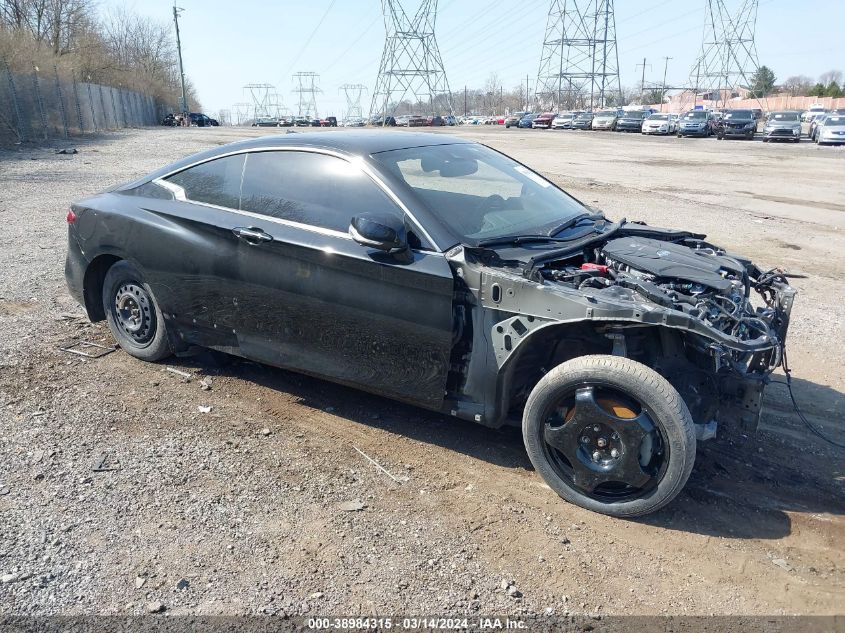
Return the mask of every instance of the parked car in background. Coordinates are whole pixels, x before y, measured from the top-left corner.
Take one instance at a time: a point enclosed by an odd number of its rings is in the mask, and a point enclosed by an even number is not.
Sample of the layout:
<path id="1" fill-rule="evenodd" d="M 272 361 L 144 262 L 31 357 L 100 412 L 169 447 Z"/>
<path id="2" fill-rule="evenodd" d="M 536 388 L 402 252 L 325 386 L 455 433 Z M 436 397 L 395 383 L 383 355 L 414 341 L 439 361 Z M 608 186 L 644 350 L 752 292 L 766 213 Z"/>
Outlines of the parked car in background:
<path id="1" fill-rule="evenodd" d="M 643 127 L 643 121 L 652 113 L 646 109 L 641 111 L 630 111 L 626 112 L 619 117 L 617 121 L 615 130 L 619 132 L 641 132 Z"/>
<path id="2" fill-rule="evenodd" d="M 596 113 L 594 116 L 591 129 L 596 130 L 608 130 L 612 131 L 616 129 L 617 122 L 621 114 L 621 112 L 617 110 L 606 110 Z"/>
<path id="3" fill-rule="evenodd" d="M 518 126 L 520 120 L 527 115 L 532 113 L 525 111 L 526 112 L 520 111 L 519 112 L 515 112 L 505 117 L 505 121 L 504 124 L 506 128 L 514 127 Z"/>
<path id="4" fill-rule="evenodd" d="M 773 112 L 768 115 L 763 132 L 763 141 L 767 142 L 771 140 L 783 140 L 795 142 L 800 142 L 801 132 L 801 113 L 797 111 L 782 111 L 780 112 Z"/>
<path id="5" fill-rule="evenodd" d="M 428 118 L 424 116 L 420 115 L 410 115 L 408 122 L 408 127 L 422 127 L 428 125 Z"/>
<path id="6" fill-rule="evenodd" d="M 591 112 L 584 112 L 575 116 L 572 121 L 571 125 L 571 129 L 586 130 L 591 129 L 592 123 L 595 115 Z"/>
<path id="7" fill-rule="evenodd" d="M 712 135 L 714 130 L 714 121 L 710 112 L 706 110 L 690 110 L 682 115 L 679 120 L 677 134 L 678 138 L 689 136 L 708 137 Z"/>
<path id="8" fill-rule="evenodd" d="M 651 135 L 671 135 L 677 133 L 677 124 L 678 118 L 676 114 L 666 113 L 654 113 L 644 120 L 641 130 L 642 134 Z"/>
<path id="9" fill-rule="evenodd" d="M 341 124 L 345 127 L 365 127 L 365 120 L 361 117 L 349 117 Z"/>
<path id="10" fill-rule="evenodd" d="M 563 113 L 559 113 L 552 122 L 551 129 L 571 129 L 573 120 L 580 112 L 565 112 Z"/>
<path id="11" fill-rule="evenodd" d="M 320 127 L 337 127 L 338 125 L 336 117 L 332 116 L 328 116 L 319 120 Z"/>
<path id="12" fill-rule="evenodd" d="M 302 116 L 298 116 L 295 118 L 294 125 L 297 127 L 310 127 L 311 125 L 310 119 L 306 117 Z"/>
<path id="13" fill-rule="evenodd" d="M 845 143 L 845 114 L 829 114 L 824 120 L 817 129 L 816 138 L 817 145 L 837 145 Z"/>
<path id="14" fill-rule="evenodd" d="M 807 111 L 802 113 L 801 118 L 804 122 L 810 121 L 813 115 L 821 114 L 826 112 L 826 109 L 824 105 L 816 103 L 817 104 L 811 104 Z"/>
<path id="15" fill-rule="evenodd" d="M 174 113 L 168 113 L 162 120 L 160 125 L 165 126 L 173 127 L 178 125 L 179 121 Z"/>
<path id="16" fill-rule="evenodd" d="M 532 114 L 528 114 L 521 118 L 516 127 L 523 128 L 531 128 L 534 120 L 539 115 L 531 113 Z"/>
<path id="17" fill-rule="evenodd" d="M 540 114 L 533 120 L 532 124 L 532 128 L 543 129 L 550 129 L 552 122 L 557 115 L 552 112 L 545 112 Z"/>
<path id="18" fill-rule="evenodd" d="M 189 120 L 189 126 L 203 127 L 218 126 L 219 124 L 218 120 L 213 119 L 202 113 L 197 113 L 193 112 L 188 114 Z"/>
<path id="19" fill-rule="evenodd" d="M 444 126 L 445 124 L 443 117 L 439 115 L 432 116 L 426 117 L 426 126 L 437 127 Z"/>
<path id="20" fill-rule="evenodd" d="M 757 126 L 757 121 L 751 109 L 735 109 L 725 111 L 722 118 L 715 122 L 716 135 L 718 140 L 722 140 L 726 138 L 744 138 L 750 140 L 754 138 Z"/>
<path id="21" fill-rule="evenodd" d="M 252 127 L 279 127 L 279 120 L 275 117 L 258 117 L 252 122 Z"/>
<path id="22" fill-rule="evenodd" d="M 401 115 L 398 117 L 396 117 L 396 126 L 403 127 L 409 127 L 410 115 Z"/>
<path id="23" fill-rule="evenodd" d="M 390 116 L 385 117 L 383 116 L 378 116 L 371 119 L 370 123 L 374 126 L 383 127 L 392 127 L 398 125 L 396 117 Z"/>
<path id="24" fill-rule="evenodd" d="M 827 115 L 825 111 L 820 113 L 815 113 L 810 117 L 810 121 L 808 131 L 808 136 L 811 140 L 816 141 L 816 131 L 818 127 L 824 120 Z"/>
<path id="25" fill-rule="evenodd" d="M 458 121 L 454 115 L 448 115 L 444 117 L 443 116 L 444 121 L 444 125 L 449 126 L 454 126 L 458 125 Z"/>

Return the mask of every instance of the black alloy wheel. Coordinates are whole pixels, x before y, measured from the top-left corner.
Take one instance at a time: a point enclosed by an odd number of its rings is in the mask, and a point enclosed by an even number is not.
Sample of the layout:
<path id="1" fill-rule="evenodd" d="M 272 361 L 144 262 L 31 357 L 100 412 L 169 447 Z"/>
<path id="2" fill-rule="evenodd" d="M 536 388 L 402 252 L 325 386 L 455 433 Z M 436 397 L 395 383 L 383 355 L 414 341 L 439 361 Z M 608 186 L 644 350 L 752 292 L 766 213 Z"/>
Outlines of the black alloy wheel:
<path id="1" fill-rule="evenodd" d="M 544 376 L 529 396 L 523 419 L 523 435 L 530 459 L 543 478 L 564 499 L 591 510 L 614 516 L 636 516 L 652 512 L 669 502 L 680 492 L 690 473 L 695 457 L 695 434 L 692 419 L 678 392 L 661 376 L 648 367 L 627 358 L 596 355 L 578 358 L 562 364 Z"/>

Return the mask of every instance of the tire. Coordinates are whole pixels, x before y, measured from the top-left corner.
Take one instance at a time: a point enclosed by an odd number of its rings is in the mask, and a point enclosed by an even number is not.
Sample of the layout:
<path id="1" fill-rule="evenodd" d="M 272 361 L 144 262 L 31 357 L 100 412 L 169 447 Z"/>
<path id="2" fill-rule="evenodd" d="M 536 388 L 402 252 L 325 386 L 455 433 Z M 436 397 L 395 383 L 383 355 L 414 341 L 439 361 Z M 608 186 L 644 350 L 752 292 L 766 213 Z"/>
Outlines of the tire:
<path id="1" fill-rule="evenodd" d="M 108 326 L 121 348 L 134 357 L 151 362 L 160 360 L 172 354 L 162 313 L 149 287 L 145 282 L 142 274 L 129 262 L 122 260 L 115 263 L 106 273 L 102 291 L 102 300 Z"/>
<path id="2" fill-rule="evenodd" d="M 653 512 L 666 505 L 679 494 L 688 479 L 695 460 L 696 444 L 694 425 L 689 410 L 679 394 L 669 382 L 649 367 L 628 358 L 604 355 L 588 355 L 568 361 L 548 372 L 532 390 L 525 407 L 522 426 L 524 443 L 531 462 L 549 486 L 565 500 L 592 511 L 616 517 L 635 517 Z M 628 479 L 613 479 L 618 473 Z"/>

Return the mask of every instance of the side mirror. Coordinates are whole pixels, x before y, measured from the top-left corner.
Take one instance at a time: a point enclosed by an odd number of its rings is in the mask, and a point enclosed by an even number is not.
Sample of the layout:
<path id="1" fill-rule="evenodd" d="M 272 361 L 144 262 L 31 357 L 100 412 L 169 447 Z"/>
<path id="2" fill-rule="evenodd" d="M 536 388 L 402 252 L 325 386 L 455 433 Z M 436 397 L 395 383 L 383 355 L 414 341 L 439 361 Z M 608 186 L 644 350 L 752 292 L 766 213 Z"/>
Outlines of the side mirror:
<path id="1" fill-rule="evenodd" d="M 399 253 L 409 250 L 406 229 L 403 219 L 391 214 L 367 213 L 353 217 L 349 228 L 349 232 L 354 241 L 364 246 L 388 253 Z"/>

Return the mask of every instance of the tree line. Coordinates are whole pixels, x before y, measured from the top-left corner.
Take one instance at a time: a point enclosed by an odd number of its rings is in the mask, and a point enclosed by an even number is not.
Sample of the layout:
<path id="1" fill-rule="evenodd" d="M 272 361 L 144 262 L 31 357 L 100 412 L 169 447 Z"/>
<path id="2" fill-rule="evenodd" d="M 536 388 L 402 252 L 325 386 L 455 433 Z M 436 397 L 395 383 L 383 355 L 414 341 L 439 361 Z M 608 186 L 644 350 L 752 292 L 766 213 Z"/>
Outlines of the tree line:
<path id="1" fill-rule="evenodd" d="M 162 109 L 178 110 L 181 97 L 181 89 L 173 28 L 169 21 L 159 21 L 139 15 L 124 8 L 117 8 L 102 14 L 97 12 L 94 0 L 0 0 L 0 66 L 4 60 L 13 73 L 30 73 L 40 69 L 52 71 L 53 64 L 63 74 L 73 73 L 77 80 L 125 88 L 152 95 Z M 189 109 L 199 111 L 200 107 L 193 87 L 188 80 L 186 87 Z"/>

